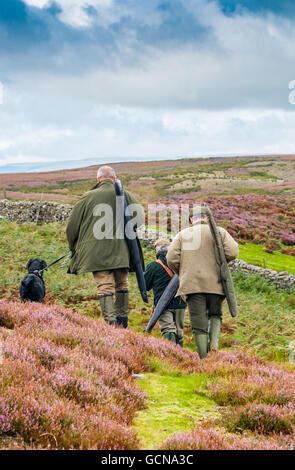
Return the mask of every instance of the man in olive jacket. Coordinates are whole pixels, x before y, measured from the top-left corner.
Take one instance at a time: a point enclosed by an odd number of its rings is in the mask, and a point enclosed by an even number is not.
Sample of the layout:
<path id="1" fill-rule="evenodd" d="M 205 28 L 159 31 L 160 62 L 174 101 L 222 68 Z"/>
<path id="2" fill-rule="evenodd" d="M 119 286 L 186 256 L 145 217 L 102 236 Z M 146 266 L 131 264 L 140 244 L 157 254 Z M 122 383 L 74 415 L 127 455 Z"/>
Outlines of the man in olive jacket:
<path id="1" fill-rule="evenodd" d="M 176 236 L 168 250 L 167 257 L 168 266 L 180 277 L 180 286 L 177 294 L 187 301 L 194 338 L 200 358 L 204 358 L 207 354 L 208 348 L 208 329 L 209 331 L 209 350 L 218 349 L 219 336 L 222 317 L 222 303 L 225 297 L 222 285 L 219 280 L 215 254 L 215 243 L 208 224 L 208 219 L 205 210 L 201 209 L 196 216 L 189 218 L 192 226 L 183 230 Z M 228 232 L 223 227 L 219 227 L 227 261 L 235 259 L 238 255 L 238 245 Z"/>
<path id="2" fill-rule="evenodd" d="M 92 272 L 97 285 L 101 308 L 105 321 L 114 325 L 120 325 L 127 328 L 128 324 L 128 273 L 130 266 L 129 253 L 123 230 L 118 228 L 120 224 L 116 219 L 118 201 L 116 197 L 113 184 L 116 179 L 115 169 L 104 165 L 98 169 L 96 186 L 81 197 L 74 207 L 67 225 L 66 234 L 72 255 L 68 273 L 77 274 Z M 142 207 L 130 192 L 125 191 L 125 196 L 131 212 L 138 227 L 144 222 L 144 212 Z M 114 294 L 117 295 L 114 301 Z"/>
<path id="3" fill-rule="evenodd" d="M 155 244 L 156 254 L 157 260 L 148 264 L 144 274 L 146 283 L 147 290 L 153 289 L 154 299 L 154 305 L 156 306 L 158 302 L 174 274 L 168 267 L 167 264 L 166 255 L 171 241 L 167 239 L 158 239 Z M 159 318 L 159 324 L 161 331 L 163 337 L 183 347 L 183 333 L 185 313 L 186 304 L 182 302 L 180 297 L 174 297 Z"/>

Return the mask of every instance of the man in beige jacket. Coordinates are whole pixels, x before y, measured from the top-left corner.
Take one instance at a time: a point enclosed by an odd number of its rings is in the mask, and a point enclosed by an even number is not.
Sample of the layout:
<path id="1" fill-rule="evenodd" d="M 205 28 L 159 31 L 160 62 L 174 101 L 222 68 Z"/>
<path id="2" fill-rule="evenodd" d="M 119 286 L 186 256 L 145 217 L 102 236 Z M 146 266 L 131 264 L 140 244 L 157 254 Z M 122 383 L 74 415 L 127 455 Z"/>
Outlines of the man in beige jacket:
<path id="1" fill-rule="evenodd" d="M 208 332 L 209 334 L 209 350 L 218 349 L 219 336 L 222 318 L 222 303 L 225 297 L 222 285 L 218 280 L 217 268 L 215 254 L 215 244 L 208 223 L 208 219 L 204 209 L 200 208 L 199 212 L 190 218 L 191 227 L 185 229 L 178 233 L 169 248 L 167 255 L 168 266 L 180 277 L 180 285 L 178 293 L 188 305 L 192 330 L 197 350 L 201 359 L 206 357 L 208 349 Z M 225 254 L 228 261 L 234 260 L 238 255 L 238 245 L 228 232 L 221 227 L 217 227 L 221 233 Z"/>

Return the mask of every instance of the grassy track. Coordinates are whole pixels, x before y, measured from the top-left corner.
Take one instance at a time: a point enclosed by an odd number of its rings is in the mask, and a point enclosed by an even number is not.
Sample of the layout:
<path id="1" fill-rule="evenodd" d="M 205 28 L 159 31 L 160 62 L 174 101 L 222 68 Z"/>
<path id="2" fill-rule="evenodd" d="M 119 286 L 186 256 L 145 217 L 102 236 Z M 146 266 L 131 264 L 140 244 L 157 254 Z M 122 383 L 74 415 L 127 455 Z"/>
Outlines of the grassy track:
<path id="1" fill-rule="evenodd" d="M 190 430 L 196 426 L 202 419 L 217 417 L 219 414 L 216 403 L 203 393 L 197 393 L 201 387 L 205 388 L 203 375 L 185 375 L 179 372 L 169 372 L 164 375 L 154 373 L 146 374 L 144 380 L 140 380 L 140 384 L 142 388 L 148 394 L 148 407 L 138 412 L 134 422 L 134 428 L 138 436 L 143 449 L 150 449 L 155 448 L 177 430 L 181 432 Z"/>

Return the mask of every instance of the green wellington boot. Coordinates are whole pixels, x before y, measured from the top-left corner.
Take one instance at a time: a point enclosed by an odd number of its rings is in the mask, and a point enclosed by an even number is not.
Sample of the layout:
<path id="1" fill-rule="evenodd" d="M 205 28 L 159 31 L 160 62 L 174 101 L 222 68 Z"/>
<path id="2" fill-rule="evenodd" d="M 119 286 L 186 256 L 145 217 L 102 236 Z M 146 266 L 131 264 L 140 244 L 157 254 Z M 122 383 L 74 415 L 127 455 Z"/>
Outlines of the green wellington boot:
<path id="1" fill-rule="evenodd" d="M 179 339 L 177 336 L 176 340 L 176 344 L 177 344 L 181 347 L 183 347 L 184 341 L 183 343 L 183 339 Z"/>
<path id="2" fill-rule="evenodd" d="M 217 316 L 212 316 L 209 321 L 209 347 L 210 351 L 213 350 L 218 350 L 221 325 L 221 318 Z"/>
<path id="3" fill-rule="evenodd" d="M 121 291 L 117 291 L 116 294 L 115 308 L 116 312 L 116 322 L 118 326 L 122 326 L 123 328 L 127 328 L 128 326 L 128 315 L 129 311 L 128 306 L 128 290 L 123 290 Z"/>
<path id="4" fill-rule="evenodd" d="M 112 294 L 106 294 L 108 295 L 103 295 L 99 297 L 101 307 L 104 320 L 109 324 L 111 325 L 115 325 L 116 323 L 116 313 L 114 301 L 113 296 Z"/>
<path id="5" fill-rule="evenodd" d="M 175 333 L 169 332 L 163 334 L 163 338 L 167 339 L 167 340 L 171 341 L 176 344 L 176 337 Z"/>
<path id="6" fill-rule="evenodd" d="M 209 335 L 205 334 L 200 335 L 194 334 L 194 338 L 198 354 L 201 360 L 207 356 L 208 348 L 208 336 Z"/>

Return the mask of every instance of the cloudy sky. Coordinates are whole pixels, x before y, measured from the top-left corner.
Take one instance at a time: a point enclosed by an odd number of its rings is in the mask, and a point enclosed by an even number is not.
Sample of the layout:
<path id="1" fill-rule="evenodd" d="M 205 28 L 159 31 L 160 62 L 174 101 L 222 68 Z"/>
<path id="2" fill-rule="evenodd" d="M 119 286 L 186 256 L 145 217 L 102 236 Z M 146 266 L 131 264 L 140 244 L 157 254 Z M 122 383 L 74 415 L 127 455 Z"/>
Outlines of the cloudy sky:
<path id="1" fill-rule="evenodd" d="M 295 105 L 289 85 L 295 78 L 295 2 L 290 0 L 93 0 L 0 0 L 0 83 L 0 166 L 32 162 L 37 165 L 57 161 L 61 164 L 74 160 L 80 164 L 89 159 L 101 161 L 229 154 L 245 154 L 294 153 Z"/>

